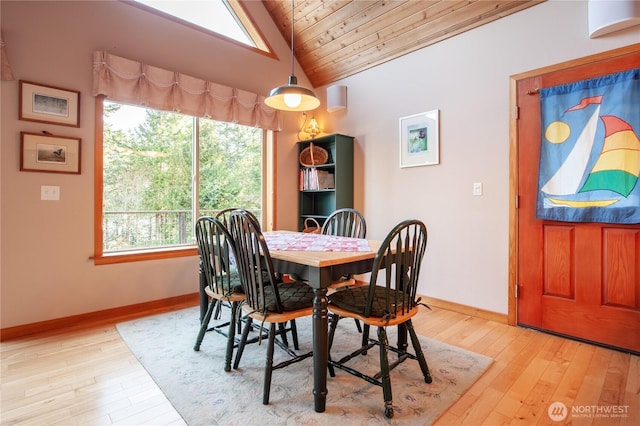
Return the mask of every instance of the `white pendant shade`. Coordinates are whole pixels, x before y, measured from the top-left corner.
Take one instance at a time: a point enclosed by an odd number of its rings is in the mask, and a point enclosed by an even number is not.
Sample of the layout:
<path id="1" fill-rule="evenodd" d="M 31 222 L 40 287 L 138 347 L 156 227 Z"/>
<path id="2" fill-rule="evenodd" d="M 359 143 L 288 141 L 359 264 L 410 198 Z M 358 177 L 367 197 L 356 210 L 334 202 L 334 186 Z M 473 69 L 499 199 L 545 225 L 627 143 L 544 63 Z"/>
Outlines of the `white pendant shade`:
<path id="1" fill-rule="evenodd" d="M 297 80 L 295 76 L 289 76 L 289 84 L 277 87 L 272 90 L 269 95 L 264 101 L 266 105 L 275 109 L 287 111 L 306 111 L 313 110 L 319 107 L 320 101 L 313 91 L 302 86 L 297 85 Z"/>

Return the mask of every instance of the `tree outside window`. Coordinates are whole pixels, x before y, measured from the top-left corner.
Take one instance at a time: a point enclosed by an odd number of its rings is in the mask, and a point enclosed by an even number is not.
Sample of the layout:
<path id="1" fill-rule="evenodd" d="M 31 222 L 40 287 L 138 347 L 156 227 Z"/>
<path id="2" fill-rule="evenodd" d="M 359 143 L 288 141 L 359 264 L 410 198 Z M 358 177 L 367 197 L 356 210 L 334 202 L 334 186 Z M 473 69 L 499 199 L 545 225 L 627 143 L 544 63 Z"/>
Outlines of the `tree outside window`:
<path id="1" fill-rule="evenodd" d="M 263 133 L 262 129 L 117 103 L 104 100 L 103 119 L 103 154 L 102 241 L 104 254 L 126 251 L 187 246 L 194 245 L 193 219 L 203 215 L 214 215 L 224 208 L 241 207 L 250 210 L 260 217 L 262 208 L 262 171 Z"/>

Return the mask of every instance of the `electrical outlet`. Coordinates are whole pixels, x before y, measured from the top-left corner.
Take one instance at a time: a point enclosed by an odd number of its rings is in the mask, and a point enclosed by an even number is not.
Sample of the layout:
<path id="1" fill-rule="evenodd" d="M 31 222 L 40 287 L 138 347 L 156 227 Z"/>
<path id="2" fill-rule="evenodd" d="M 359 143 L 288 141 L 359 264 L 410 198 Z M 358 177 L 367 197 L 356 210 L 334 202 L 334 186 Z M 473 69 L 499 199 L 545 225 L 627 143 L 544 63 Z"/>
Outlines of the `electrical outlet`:
<path id="1" fill-rule="evenodd" d="M 41 200 L 45 200 L 58 201 L 60 198 L 60 187 L 58 186 L 43 186 L 45 185 L 41 186 Z"/>
<path id="2" fill-rule="evenodd" d="M 477 182 L 473 183 L 473 195 L 476 196 L 481 196 L 483 192 L 483 186 L 481 182 Z"/>

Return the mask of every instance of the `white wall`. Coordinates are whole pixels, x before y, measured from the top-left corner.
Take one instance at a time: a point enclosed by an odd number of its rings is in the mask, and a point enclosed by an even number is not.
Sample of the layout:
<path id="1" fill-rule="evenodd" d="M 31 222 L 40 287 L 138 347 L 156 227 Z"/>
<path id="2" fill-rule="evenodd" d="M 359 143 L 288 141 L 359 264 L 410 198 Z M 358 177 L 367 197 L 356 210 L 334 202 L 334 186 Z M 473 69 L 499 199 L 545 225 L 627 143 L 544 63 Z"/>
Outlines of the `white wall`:
<path id="1" fill-rule="evenodd" d="M 353 135 L 357 138 L 356 179 L 357 206 L 366 216 L 369 237 L 381 238 L 399 221 L 406 218 L 419 218 L 427 224 L 429 231 L 428 249 L 418 293 L 445 300 L 500 313 L 507 313 L 508 302 L 509 124 L 509 76 L 596 53 L 640 42 L 640 26 L 596 39 L 588 39 L 587 1 L 563 1 L 551 0 L 340 81 L 348 87 L 348 108 L 346 113 L 324 113 L 320 124 L 336 132 Z M 440 165 L 399 169 L 398 118 L 434 109 L 440 109 Z M 472 195 L 472 182 L 483 182 L 484 194 L 478 197 Z"/>
<path id="2" fill-rule="evenodd" d="M 16 81 L 1 83 L 0 129 L 1 201 L 1 327 L 8 327 L 195 292 L 198 260 L 194 257 L 168 260 L 97 266 L 88 258 L 93 254 L 93 159 L 94 107 L 91 95 L 91 51 L 101 50 L 265 95 L 273 87 L 284 83 L 289 73 L 287 46 L 260 3 L 247 1 L 250 11 L 282 62 L 234 48 L 200 33 L 161 19 L 120 2 L 19 2 L 3 0 L 0 4 L 1 23 Z M 323 108 L 315 113 L 325 130 L 356 136 L 356 205 L 366 216 L 370 237 L 380 238 L 399 220 L 412 216 L 426 221 L 431 235 L 420 293 L 500 313 L 507 312 L 508 198 L 508 83 L 510 75 L 640 41 L 639 29 L 631 29 L 594 40 L 588 39 L 586 2 L 568 2 L 552 0 L 341 81 L 348 86 L 348 111 L 328 115 Z M 82 175 L 19 172 L 19 132 L 44 130 L 83 139 Z M 18 78 L 81 91 L 81 127 L 77 129 L 17 120 Z M 438 108 L 441 112 L 441 165 L 400 170 L 398 166 L 398 117 Z M 301 116 L 285 113 L 286 132 L 278 135 L 278 228 L 295 229 L 297 212 L 295 135 Z M 60 202 L 39 201 L 40 185 L 60 185 Z M 471 184 L 478 181 L 484 182 L 485 194 L 480 198 L 471 196 Z M 309 84 L 301 73 L 296 71 L 301 84 Z"/>

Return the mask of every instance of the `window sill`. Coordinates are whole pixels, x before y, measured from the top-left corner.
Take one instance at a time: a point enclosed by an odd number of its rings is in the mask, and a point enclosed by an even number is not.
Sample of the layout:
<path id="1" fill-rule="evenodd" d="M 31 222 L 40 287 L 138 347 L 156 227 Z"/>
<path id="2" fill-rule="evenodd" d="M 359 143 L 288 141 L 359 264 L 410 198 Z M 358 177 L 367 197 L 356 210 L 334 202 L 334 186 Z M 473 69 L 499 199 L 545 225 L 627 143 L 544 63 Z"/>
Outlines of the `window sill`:
<path id="1" fill-rule="evenodd" d="M 93 260 L 95 265 L 100 265 L 133 262 L 152 260 L 175 258 L 179 257 L 194 256 L 198 254 L 195 246 L 188 246 L 188 247 L 132 251 L 116 252 L 93 256 L 91 259 Z"/>

